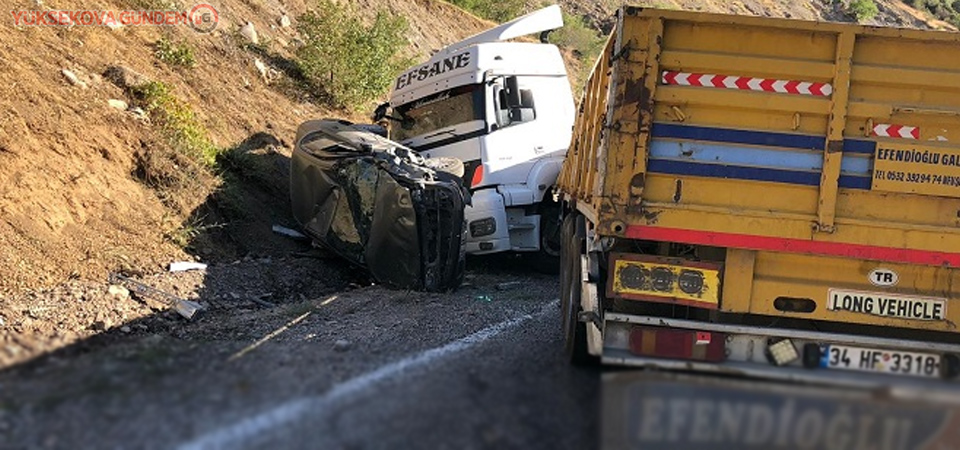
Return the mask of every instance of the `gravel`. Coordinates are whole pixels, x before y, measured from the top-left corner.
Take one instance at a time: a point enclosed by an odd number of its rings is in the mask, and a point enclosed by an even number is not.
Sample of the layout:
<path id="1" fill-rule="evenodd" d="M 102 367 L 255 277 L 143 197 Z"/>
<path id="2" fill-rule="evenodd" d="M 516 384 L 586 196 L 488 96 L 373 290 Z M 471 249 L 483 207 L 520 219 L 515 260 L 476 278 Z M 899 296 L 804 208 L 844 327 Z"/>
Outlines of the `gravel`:
<path id="1" fill-rule="evenodd" d="M 134 293 L 127 295 L 105 283 L 74 282 L 51 290 L 25 294 L 4 311 L 0 353 L 5 369 L 0 374 L 0 424 L 0 442 L 26 447 L 71 448 L 77 441 L 93 447 L 165 447 L 290 399 L 321 395 L 337 384 L 413 354 L 438 347 L 494 324 L 536 311 L 557 297 L 555 277 L 514 271 L 510 264 L 471 262 L 466 287 L 444 294 L 392 290 L 371 284 L 366 275 L 335 258 L 272 257 L 209 265 L 208 270 L 148 275 L 136 278 L 141 282 L 181 298 L 196 301 L 205 307 L 191 322 L 180 317 L 163 302 Z M 253 300 L 268 299 L 273 308 Z"/>

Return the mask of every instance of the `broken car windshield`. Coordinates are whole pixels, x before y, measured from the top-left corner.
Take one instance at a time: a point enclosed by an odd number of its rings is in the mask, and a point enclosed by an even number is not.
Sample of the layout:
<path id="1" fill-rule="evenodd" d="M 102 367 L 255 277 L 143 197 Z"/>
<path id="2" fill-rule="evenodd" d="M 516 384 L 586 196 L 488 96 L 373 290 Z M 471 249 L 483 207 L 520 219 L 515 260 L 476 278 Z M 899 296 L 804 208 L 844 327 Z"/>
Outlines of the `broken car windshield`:
<path id="1" fill-rule="evenodd" d="M 476 120 L 484 120 L 483 84 L 475 84 L 460 87 L 429 96 L 419 100 L 397 107 L 396 110 L 403 119 L 402 123 L 392 128 L 392 140 L 401 141 L 441 129 Z"/>

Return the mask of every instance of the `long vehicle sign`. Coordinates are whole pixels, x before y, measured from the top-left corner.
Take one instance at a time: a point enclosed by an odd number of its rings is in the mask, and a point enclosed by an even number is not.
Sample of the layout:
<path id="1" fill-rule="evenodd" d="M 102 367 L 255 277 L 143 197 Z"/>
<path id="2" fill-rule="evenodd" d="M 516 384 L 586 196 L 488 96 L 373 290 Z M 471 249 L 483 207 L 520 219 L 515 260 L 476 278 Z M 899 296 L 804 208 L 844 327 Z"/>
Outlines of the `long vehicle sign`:
<path id="1" fill-rule="evenodd" d="M 942 298 L 912 296 L 890 293 L 867 292 L 838 289 L 828 289 L 828 309 L 836 311 L 842 311 L 905 319 L 934 321 L 935 320 L 946 320 L 946 300 Z"/>

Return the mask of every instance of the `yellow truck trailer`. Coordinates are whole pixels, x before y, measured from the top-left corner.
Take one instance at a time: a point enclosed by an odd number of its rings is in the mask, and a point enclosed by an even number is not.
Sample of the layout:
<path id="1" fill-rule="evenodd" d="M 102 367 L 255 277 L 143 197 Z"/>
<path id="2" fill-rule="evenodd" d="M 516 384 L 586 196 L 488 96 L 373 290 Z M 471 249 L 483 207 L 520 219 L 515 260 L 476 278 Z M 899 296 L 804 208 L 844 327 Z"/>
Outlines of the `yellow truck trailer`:
<path id="1" fill-rule="evenodd" d="M 956 384 L 960 372 L 960 109 L 960 34 L 953 33 L 624 7 L 618 14 L 617 24 L 587 83 L 557 190 L 565 206 L 561 262 L 562 300 L 567 350 L 572 360 L 741 374 L 772 378 L 859 385 L 883 384 L 899 375 L 904 382 Z"/>

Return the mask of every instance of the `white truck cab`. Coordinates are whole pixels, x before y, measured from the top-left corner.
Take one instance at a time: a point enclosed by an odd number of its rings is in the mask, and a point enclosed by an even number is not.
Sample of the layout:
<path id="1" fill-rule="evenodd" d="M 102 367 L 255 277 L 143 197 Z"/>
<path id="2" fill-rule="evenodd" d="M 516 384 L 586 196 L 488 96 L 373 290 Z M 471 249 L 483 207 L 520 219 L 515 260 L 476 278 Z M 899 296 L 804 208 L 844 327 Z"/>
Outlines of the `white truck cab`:
<path id="1" fill-rule="evenodd" d="M 466 208 L 467 234 L 467 253 L 482 254 L 508 251 L 535 252 L 555 256 L 559 251 L 559 214 L 552 192 L 570 141 L 575 115 L 573 98 L 564 63 L 558 48 L 552 44 L 525 42 L 502 42 L 524 35 L 547 32 L 563 25 L 559 6 L 553 5 L 444 48 L 425 63 L 412 67 L 397 78 L 387 104 L 381 106 L 374 118 L 388 117 L 394 121 L 390 128 L 390 138 L 417 150 L 427 157 L 455 157 L 464 162 L 464 181 L 472 192 L 472 206 Z"/>

